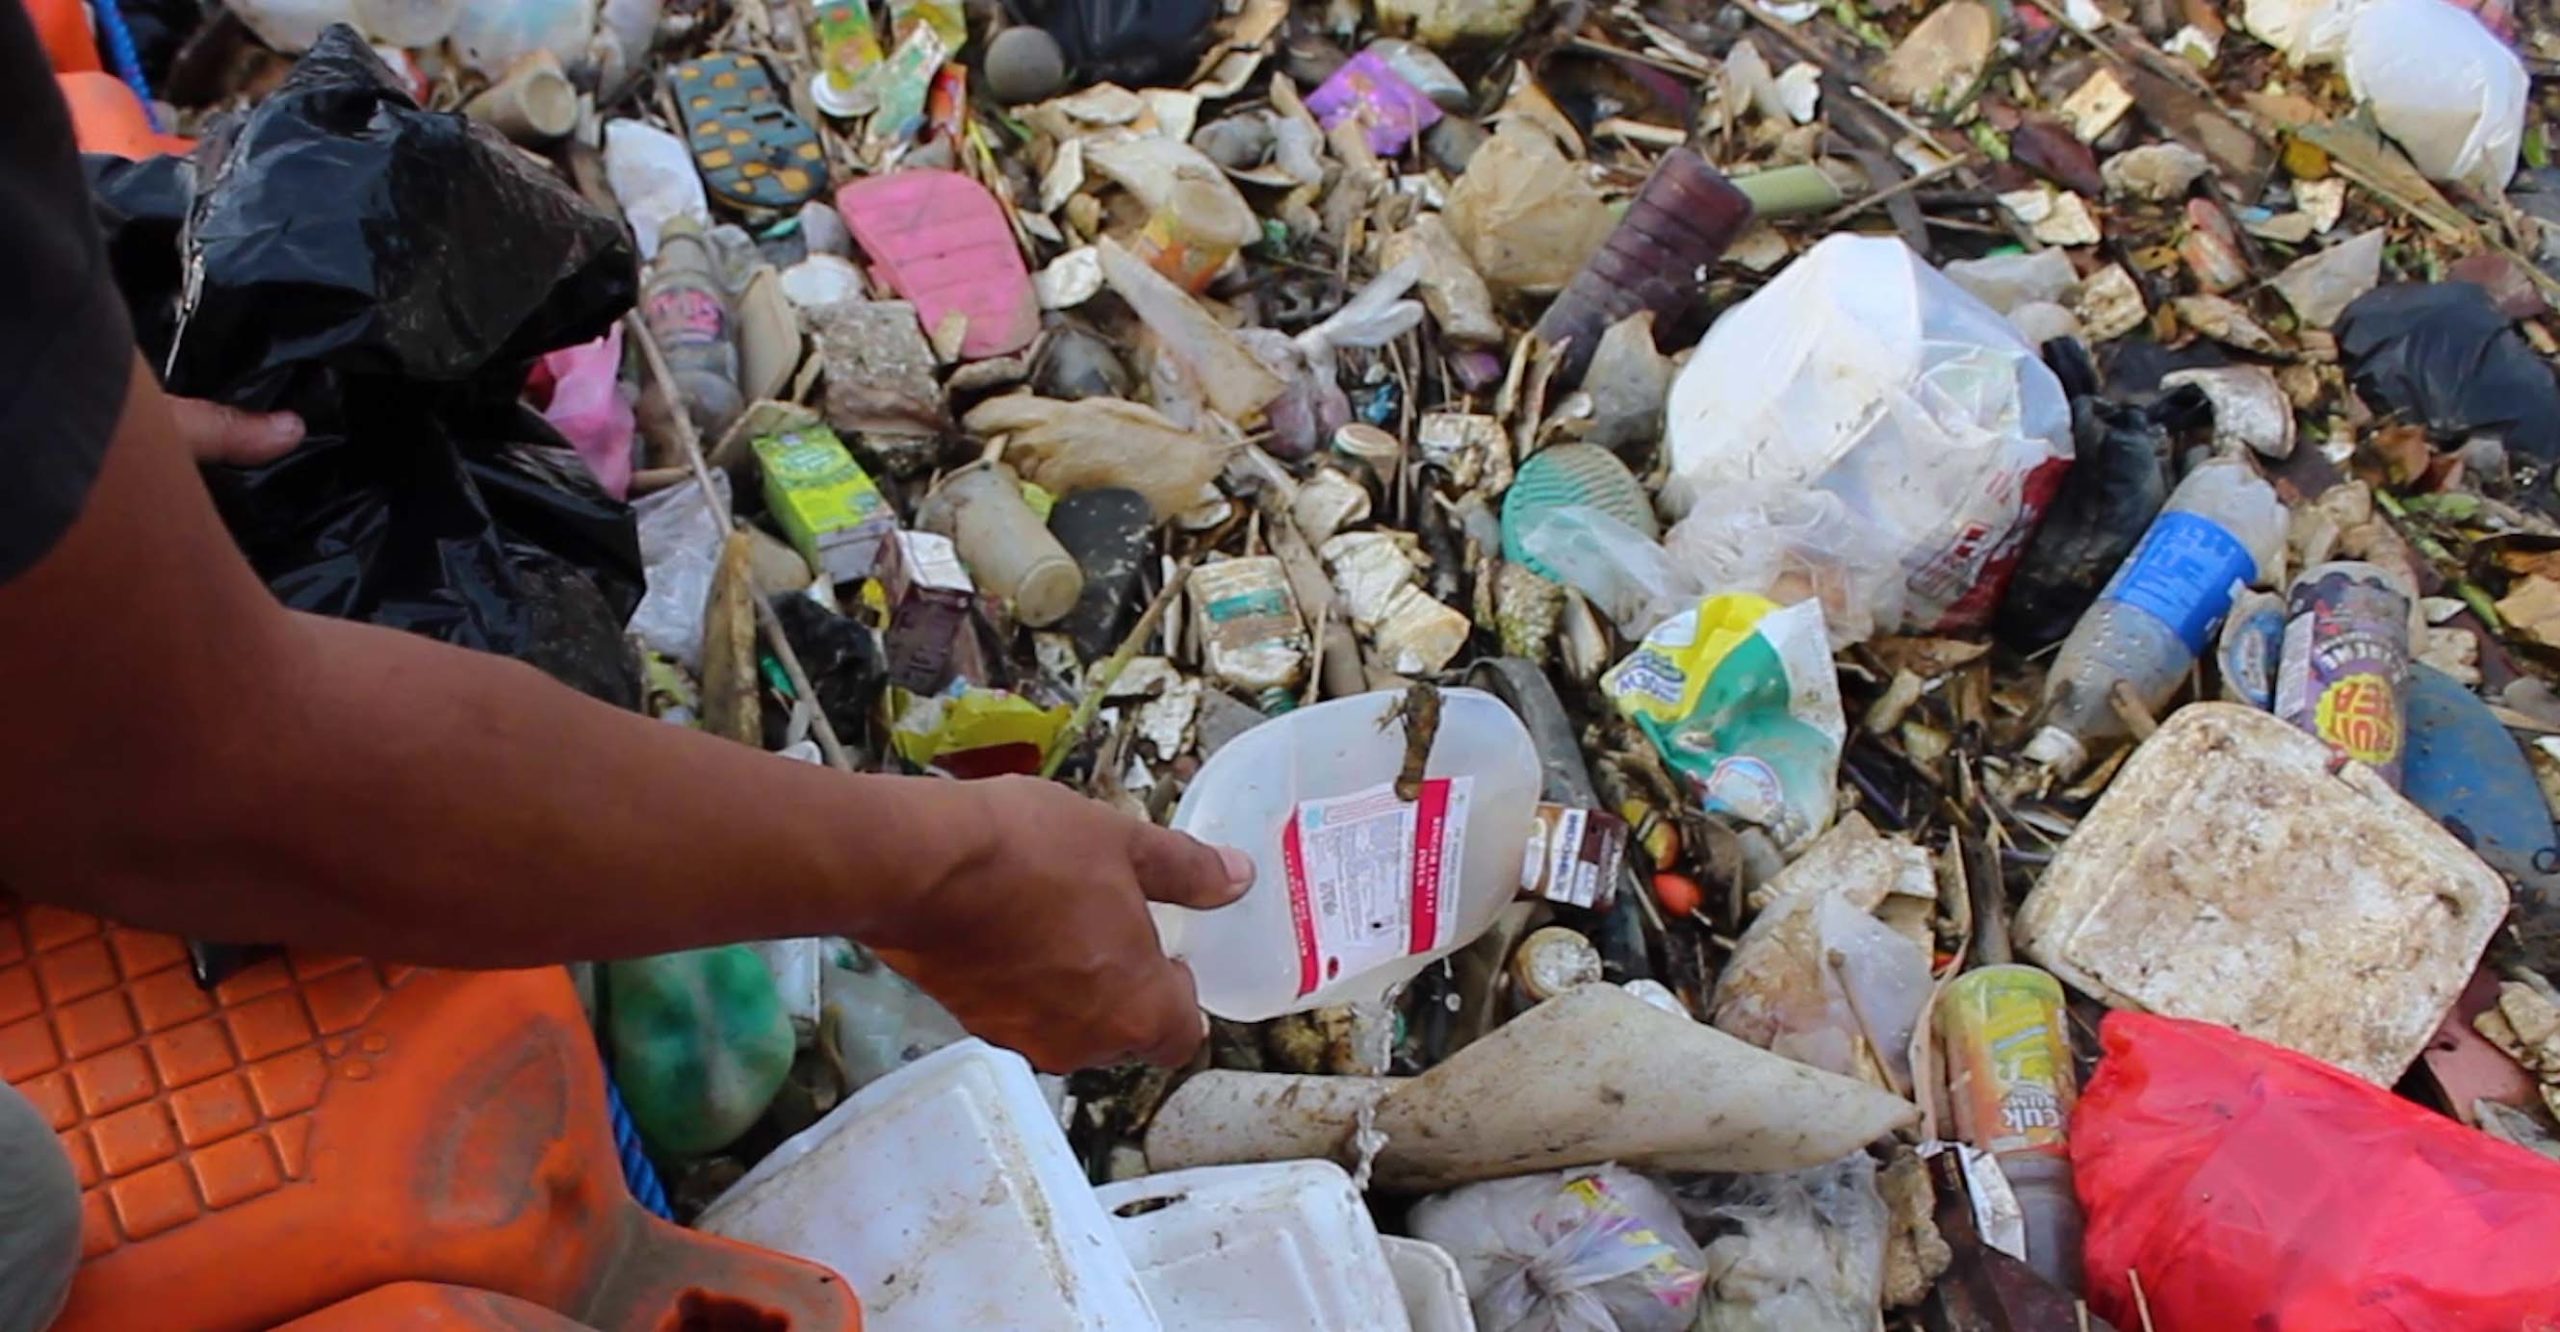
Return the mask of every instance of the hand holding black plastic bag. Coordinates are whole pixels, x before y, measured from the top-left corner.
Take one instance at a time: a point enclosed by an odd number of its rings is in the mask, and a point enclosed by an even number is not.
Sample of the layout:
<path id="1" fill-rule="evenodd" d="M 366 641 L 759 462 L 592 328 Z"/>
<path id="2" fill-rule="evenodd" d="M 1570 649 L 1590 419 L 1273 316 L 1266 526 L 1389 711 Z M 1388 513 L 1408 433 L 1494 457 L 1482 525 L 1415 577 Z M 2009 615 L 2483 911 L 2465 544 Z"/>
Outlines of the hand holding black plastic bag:
<path id="1" fill-rule="evenodd" d="M 196 195 L 181 238 L 185 275 L 173 345 L 162 362 L 170 391 L 260 410 L 294 409 L 307 420 L 308 443 L 265 468 L 208 470 L 218 506 L 253 565 L 290 607 L 414 631 L 460 645 L 518 657 L 606 700 L 636 707 L 639 680 L 619 631 L 642 591 L 632 515 L 577 468 L 550 461 L 562 440 L 516 399 L 531 362 L 544 351 L 598 338 L 635 300 L 636 260 L 623 228 L 499 138 L 456 115 L 422 112 L 350 28 L 329 30 L 264 104 L 216 130 L 198 151 Z"/>

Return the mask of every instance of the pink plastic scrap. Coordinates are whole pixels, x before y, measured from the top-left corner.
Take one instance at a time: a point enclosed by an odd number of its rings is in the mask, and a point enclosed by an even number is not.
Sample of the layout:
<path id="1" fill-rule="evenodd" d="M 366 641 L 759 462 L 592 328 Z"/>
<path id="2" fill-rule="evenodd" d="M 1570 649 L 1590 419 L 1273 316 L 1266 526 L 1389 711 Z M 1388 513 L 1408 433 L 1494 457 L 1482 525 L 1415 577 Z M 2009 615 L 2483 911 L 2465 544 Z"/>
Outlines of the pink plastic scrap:
<path id="1" fill-rule="evenodd" d="M 622 397 L 618 380 L 622 357 L 622 327 L 618 322 L 602 339 L 548 353 L 540 362 L 555 384 L 542 416 L 568 440 L 604 490 L 618 500 L 625 497 L 633 469 L 634 408 Z"/>
<path id="2" fill-rule="evenodd" d="M 1440 108 L 1375 52 L 1365 50 L 1351 58 L 1306 99 L 1306 105 L 1328 132 L 1347 119 L 1360 119 L 1371 151 L 1390 158 L 1401 153 L 1414 136 L 1443 118 Z"/>
<path id="3" fill-rule="evenodd" d="M 966 322 L 959 353 L 963 359 L 980 359 L 1014 352 L 1030 344 L 1039 329 L 1039 310 L 1029 275 L 1014 236 L 996 200 L 973 179 L 952 171 L 917 169 L 857 180 L 838 191 L 837 207 L 878 276 L 915 308 L 929 337 L 956 315 Z"/>

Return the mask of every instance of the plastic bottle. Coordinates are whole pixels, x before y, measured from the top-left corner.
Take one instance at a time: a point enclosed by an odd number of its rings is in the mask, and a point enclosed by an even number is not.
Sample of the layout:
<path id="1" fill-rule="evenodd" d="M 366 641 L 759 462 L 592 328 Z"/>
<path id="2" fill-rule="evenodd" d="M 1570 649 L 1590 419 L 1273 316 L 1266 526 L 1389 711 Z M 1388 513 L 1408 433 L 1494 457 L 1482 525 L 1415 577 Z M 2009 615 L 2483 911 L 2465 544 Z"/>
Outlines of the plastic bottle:
<path id="1" fill-rule="evenodd" d="M 1997 965 L 1977 968 L 1949 983 L 1937 1010 L 1958 1134 L 1966 1142 L 1993 1155 L 2021 1207 L 2029 1266 L 2064 1289 L 2080 1290 L 2083 1218 L 2074 1189 L 2066 1133 L 2078 1092 L 2065 1021 L 2063 989 L 2052 975 L 2029 965 Z"/>
<path id="2" fill-rule="evenodd" d="M 918 524 L 924 530 L 951 537 L 963 563 L 981 590 L 1008 599 L 1022 623 L 1037 627 L 1056 623 L 1074 609 L 1084 589 L 1084 574 L 1024 498 L 1018 477 L 1000 465 L 967 469 L 946 479 L 919 507 Z"/>
<path id="3" fill-rule="evenodd" d="M 2286 510 L 2273 489 L 2244 457 L 2225 456 L 2200 464 L 2172 493 L 2166 506 L 2066 640 L 2048 675 L 2039 730 L 2024 750 L 2028 760 L 2065 777 L 2086 766 L 2089 744 L 2127 734 L 2108 696 L 2119 681 L 2155 713 L 2170 699 L 2227 614 L 2235 595 L 2271 572 L 2281 551 L 2287 524 Z"/>
<path id="4" fill-rule="evenodd" d="M 1578 384 L 1596 350 L 1601 334 L 1612 324 L 1641 310 L 1651 310 L 1666 326 L 1684 314 L 1703 288 L 1703 272 L 1750 226 L 1755 213 L 1750 199 L 1694 151 L 1677 147 L 1664 158 L 1598 252 L 1594 253 L 1542 316 L 1534 332 L 1549 346 L 1570 340 L 1557 380 L 1560 385 Z"/>
<path id="5" fill-rule="evenodd" d="M 1245 732 L 1215 753 L 1186 790 L 1172 826 L 1204 840 L 1246 849 L 1256 861 L 1256 880 L 1239 903 L 1212 913 L 1156 906 L 1156 923 L 1168 953 L 1190 963 L 1204 1009 L 1235 1021 L 1257 1021 L 1324 1006 L 1378 1000 L 1433 961 L 1471 943 L 1517 895 L 1528 830 L 1541 785 L 1536 746 L 1518 717 L 1492 695 L 1467 688 L 1439 693 L 1439 717 L 1412 801 L 1399 798 L 1396 784 L 1407 768 L 1408 733 L 1397 707 L 1410 695 L 1392 691 L 1359 695 L 1302 709 Z"/>
<path id="6" fill-rule="evenodd" d="M 695 427 L 707 438 L 717 438 L 742 407 L 734 317 L 719 280 L 717 255 L 699 225 L 690 217 L 680 215 L 666 219 L 642 297 L 643 315 L 668 364 Z"/>
<path id="7" fill-rule="evenodd" d="M 821 975 L 820 1039 L 844 1076 L 848 1093 L 856 1091 L 936 1051 L 967 1038 L 966 1030 L 938 1003 L 860 946 L 852 946 L 828 963 Z"/>
<path id="8" fill-rule="evenodd" d="M 795 1038 L 770 969 L 751 947 L 732 945 L 607 963 L 604 972 L 607 1001 L 606 1032 L 616 1080 L 647 1143 L 658 1152 L 685 1157 L 720 1150 L 751 1127 L 779 1090 L 794 1058 Z"/>
<path id="9" fill-rule="evenodd" d="M 1161 274 L 1195 295 L 1203 291 L 1238 250 L 1234 238 L 1240 231 L 1250 233 L 1257 223 L 1234 189 L 1205 168 L 1177 166 L 1170 190 L 1132 246 L 1132 252 Z"/>

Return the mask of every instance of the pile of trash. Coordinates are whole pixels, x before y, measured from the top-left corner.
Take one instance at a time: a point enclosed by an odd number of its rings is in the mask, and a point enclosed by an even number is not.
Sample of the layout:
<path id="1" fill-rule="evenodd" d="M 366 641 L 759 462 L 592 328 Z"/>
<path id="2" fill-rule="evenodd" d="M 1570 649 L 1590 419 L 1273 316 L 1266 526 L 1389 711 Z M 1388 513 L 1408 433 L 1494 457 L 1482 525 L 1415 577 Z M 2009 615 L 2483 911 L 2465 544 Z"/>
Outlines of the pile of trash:
<path id="1" fill-rule="evenodd" d="M 2537 1325 L 2559 1316 L 2560 876 L 2560 387 L 2560 178 L 2530 82 L 2560 51 L 2492 0 L 1861 2 L 870 0 L 129 0 L 128 72 L 194 156 L 92 164 L 124 294 L 173 391 L 305 415 L 312 440 L 279 463 L 209 473 L 231 530 L 287 602 L 519 656 L 612 703 L 809 763 L 960 778 L 1029 772 L 1254 856 L 1260 878 L 1235 908 L 1159 914 L 1214 1023 L 1200 1067 L 1034 1078 L 850 940 L 786 940 L 594 966 L 586 980 L 611 1076 L 682 1220 L 837 1268 L 880 1328 L 1616 1332 Z"/>

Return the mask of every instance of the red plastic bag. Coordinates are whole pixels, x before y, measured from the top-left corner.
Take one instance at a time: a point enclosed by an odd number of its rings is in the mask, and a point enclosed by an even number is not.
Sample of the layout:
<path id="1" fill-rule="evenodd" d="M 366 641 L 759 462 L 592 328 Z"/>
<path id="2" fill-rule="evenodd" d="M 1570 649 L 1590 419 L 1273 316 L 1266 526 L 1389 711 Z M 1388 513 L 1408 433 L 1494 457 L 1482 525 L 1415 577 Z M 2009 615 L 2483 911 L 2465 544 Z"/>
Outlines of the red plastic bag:
<path id="1" fill-rule="evenodd" d="M 2560 1327 L 2560 1165 L 2475 1131 L 2313 1059 L 2204 1023 L 2118 1012 L 2103 1022 L 2104 1057 L 2072 1120 L 2070 1140 L 2078 1190 L 2086 1212 L 2085 1269 L 2093 1307 L 2119 1327 L 2142 1327 L 2128 1273 L 2137 1272 L 2157 1332 L 2356 1332 L 2549 1332 Z"/>

